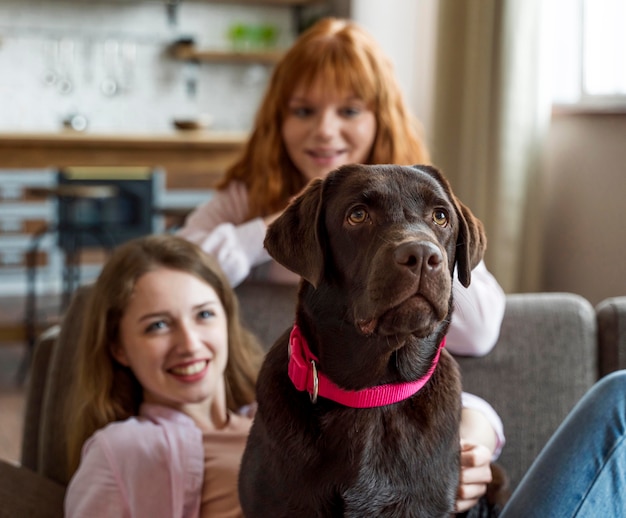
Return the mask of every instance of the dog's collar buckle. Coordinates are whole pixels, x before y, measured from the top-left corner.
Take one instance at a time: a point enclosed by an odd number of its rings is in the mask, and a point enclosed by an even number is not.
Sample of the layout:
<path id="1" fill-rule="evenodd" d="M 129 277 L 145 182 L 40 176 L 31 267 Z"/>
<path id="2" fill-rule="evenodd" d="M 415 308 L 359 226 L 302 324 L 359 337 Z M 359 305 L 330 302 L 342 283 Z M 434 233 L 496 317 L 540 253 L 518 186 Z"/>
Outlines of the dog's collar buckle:
<path id="1" fill-rule="evenodd" d="M 316 363 L 317 359 L 310 351 L 298 329 L 296 333 L 292 330 L 289 341 L 288 350 L 289 359 L 288 368 L 288 373 L 291 380 L 298 391 L 308 391 L 311 397 L 311 402 L 316 403 L 319 389 L 319 380 Z"/>
<path id="2" fill-rule="evenodd" d="M 312 370 L 313 390 L 309 393 L 310 397 L 311 403 L 316 404 L 319 391 L 319 381 L 317 369 L 316 365 L 315 360 L 311 360 Z"/>
<path id="3" fill-rule="evenodd" d="M 297 324 L 294 325 L 290 334 L 288 349 L 289 358 L 288 367 L 288 374 L 296 389 L 300 391 L 307 391 L 313 404 L 317 403 L 318 395 L 352 408 L 369 408 L 388 405 L 405 400 L 417 393 L 429 380 L 437 366 L 441 351 L 445 345 L 445 336 L 441 341 L 436 355 L 427 373 L 421 378 L 415 381 L 382 385 L 356 391 L 345 390 L 339 387 L 318 370 L 317 365 L 318 358 L 311 351 Z"/>

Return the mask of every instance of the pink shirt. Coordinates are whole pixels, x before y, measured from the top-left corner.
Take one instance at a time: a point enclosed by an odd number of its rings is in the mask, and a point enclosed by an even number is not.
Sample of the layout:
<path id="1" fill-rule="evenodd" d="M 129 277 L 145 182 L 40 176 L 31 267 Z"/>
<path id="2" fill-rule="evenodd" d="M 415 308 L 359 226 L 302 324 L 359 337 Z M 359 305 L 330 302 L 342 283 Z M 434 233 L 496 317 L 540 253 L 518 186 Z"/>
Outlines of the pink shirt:
<path id="1" fill-rule="evenodd" d="M 139 416 L 112 423 L 95 433 L 84 445 L 80 465 L 70 482 L 65 499 L 65 517 L 129 518 L 190 518 L 199 517 L 204 466 L 204 455 L 201 431 L 190 417 L 173 409 L 151 404 L 142 404 Z"/>

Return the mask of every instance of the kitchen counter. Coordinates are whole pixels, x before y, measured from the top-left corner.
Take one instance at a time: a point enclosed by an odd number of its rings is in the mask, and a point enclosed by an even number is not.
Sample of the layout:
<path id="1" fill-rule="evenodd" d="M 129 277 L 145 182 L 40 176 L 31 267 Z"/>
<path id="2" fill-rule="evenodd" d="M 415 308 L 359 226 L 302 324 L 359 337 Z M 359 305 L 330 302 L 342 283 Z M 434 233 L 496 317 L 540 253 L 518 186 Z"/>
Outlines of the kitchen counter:
<path id="1" fill-rule="evenodd" d="M 5 170 L 76 166 L 150 166 L 165 168 L 168 178 L 176 174 L 194 175 L 203 174 L 205 185 L 210 185 L 219 179 L 225 168 L 233 162 L 243 147 L 247 134 L 243 132 L 200 131 L 176 131 L 158 134 L 113 134 L 67 131 L 44 133 L 0 133 L 0 173 Z"/>

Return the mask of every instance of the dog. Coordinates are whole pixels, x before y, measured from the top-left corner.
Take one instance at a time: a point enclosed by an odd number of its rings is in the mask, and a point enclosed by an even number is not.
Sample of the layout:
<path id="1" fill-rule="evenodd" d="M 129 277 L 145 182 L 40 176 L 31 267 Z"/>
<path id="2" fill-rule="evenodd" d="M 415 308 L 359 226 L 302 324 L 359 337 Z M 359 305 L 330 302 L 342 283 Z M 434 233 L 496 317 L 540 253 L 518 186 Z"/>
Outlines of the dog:
<path id="1" fill-rule="evenodd" d="M 441 517 L 453 513 L 459 478 L 459 429 L 461 410 L 461 383 L 457 364 L 443 347 L 453 307 L 452 282 L 455 266 L 459 282 L 468 287 L 472 269 L 481 261 L 487 243 L 482 224 L 455 196 L 446 178 L 433 166 L 347 165 L 311 182 L 268 229 L 264 245 L 273 259 L 301 276 L 294 325 L 269 350 L 260 371 L 257 387 L 258 407 L 243 455 L 239 479 L 240 500 L 245 517 Z"/>

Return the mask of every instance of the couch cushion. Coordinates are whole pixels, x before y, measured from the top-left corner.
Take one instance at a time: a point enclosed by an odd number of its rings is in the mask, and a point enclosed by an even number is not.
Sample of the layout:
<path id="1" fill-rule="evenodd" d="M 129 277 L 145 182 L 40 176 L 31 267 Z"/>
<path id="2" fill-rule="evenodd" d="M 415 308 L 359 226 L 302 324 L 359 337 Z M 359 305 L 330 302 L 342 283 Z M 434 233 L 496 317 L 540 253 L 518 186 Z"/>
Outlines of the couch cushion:
<path id="1" fill-rule="evenodd" d="M 577 295 L 564 293 L 507 294 L 506 309 L 499 339 L 491 353 L 481 358 L 458 358 L 462 370 L 464 390 L 477 394 L 490 402 L 502 418 L 507 442 L 501 456 L 501 462 L 510 474 L 513 485 L 517 484 L 535 457 L 570 410 L 597 378 L 596 343 L 596 326 L 594 309 L 587 300 Z"/>
<path id="2" fill-rule="evenodd" d="M 297 297 L 297 285 L 283 285 L 271 283 L 246 281 L 235 289 L 240 304 L 242 320 L 246 327 L 256 335 L 265 350 L 269 349 L 278 338 L 288 329 L 292 326 L 295 318 L 295 308 Z"/>

